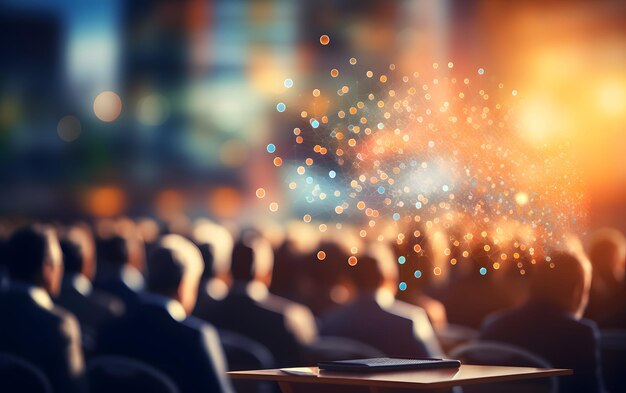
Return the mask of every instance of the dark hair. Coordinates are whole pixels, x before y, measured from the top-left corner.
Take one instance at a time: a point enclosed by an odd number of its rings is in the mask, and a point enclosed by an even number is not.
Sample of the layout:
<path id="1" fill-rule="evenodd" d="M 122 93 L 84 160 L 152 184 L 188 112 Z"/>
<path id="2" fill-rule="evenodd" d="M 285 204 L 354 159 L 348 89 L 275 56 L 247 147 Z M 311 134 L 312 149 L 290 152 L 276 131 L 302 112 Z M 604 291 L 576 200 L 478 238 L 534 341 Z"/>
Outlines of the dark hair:
<path id="1" fill-rule="evenodd" d="M 66 273 L 80 273 L 83 271 L 84 261 L 84 253 L 82 247 L 77 243 L 73 241 L 68 238 L 65 238 L 60 241 L 61 250 L 63 255 L 64 269 Z"/>
<path id="2" fill-rule="evenodd" d="M 361 290 L 376 290 L 381 286 L 384 280 L 384 276 L 379 265 L 377 260 L 373 257 L 365 255 L 366 256 L 360 256 L 356 265 L 350 268 L 351 272 L 351 276 L 355 285 Z"/>
<path id="3" fill-rule="evenodd" d="M 128 240 L 121 236 L 117 235 L 112 237 L 100 240 L 97 245 L 98 261 L 101 262 L 113 265 L 126 265 L 129 261 Z"/>
<path id="4" fill-rule="evenodd" d="M 157 247 L 150 255 L 148 262 L 147 289 L 152 292 L 169 295 L 175 292 L 178 288 L 185 272 L 185 267 L 173 250 L 163 247 Z"/>
<path id="5" fill-rule="evenodd" d="M 255 277 L 253 272 L 255 255 L 253 248 L 241 241 L 238 241 L 233 248 L 231 270 L 232 276 L 234 280 L 250 282 Z"/>
<path id="6" fill-rule="evenodd" d="M 196 243 L 196 245 L 200 251 L 205 267 L 203 273 L 203 279 L 211 279 L 214 275 L 213 267 L 214 259 L 214 251 L 212 245 L 208 243 Z"/>
<path id="7" fill-rule="evenodd" d="M 6 254 L 7 259 L 6 263 L 9 275 L 13 279 L 34 283 L 41 279 L 42 269 L 49 256 L 50 236 L 45 227 L 38 225 L 33 225 L 18 230 L 12 235 L 7 245 Z"/>
<path id="8" fill-rule="evenodd" d="M 557 306 L 561 306 L 565 302 L 567 302 L 569 297 L 585 283 L 585 270 L 580 260 L 575 256 L 568 253 L 561 252 L 553 255 L 550 262 L 542 262 L 537 267 L 534 273 L 531 286 L 532 299 Z"/>

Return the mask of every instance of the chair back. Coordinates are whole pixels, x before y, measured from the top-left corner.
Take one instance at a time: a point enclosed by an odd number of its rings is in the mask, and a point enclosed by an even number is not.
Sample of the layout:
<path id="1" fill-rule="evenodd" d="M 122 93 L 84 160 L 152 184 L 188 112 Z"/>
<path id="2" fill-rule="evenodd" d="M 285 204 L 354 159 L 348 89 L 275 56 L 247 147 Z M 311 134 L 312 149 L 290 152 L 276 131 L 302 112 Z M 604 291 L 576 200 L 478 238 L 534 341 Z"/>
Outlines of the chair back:
<path id="1" fill-rule="evenodd" d="M 356 340 L 342 337 L 329 336 L 320 337 L 315 342 L 304 349 L 303 358 L 303 363 L 308 364 L 316 364 L 321 361 L 340 360 L 381 357 L 385 356 L 381 351 L 371 346 Z"/>
<path id="2" fill-rule="evenodd" d="M 2 392 L 11 393 L 20 393 L 24 392 L 41 393 L 52 393 L 52 388 L 50 382 L 45 374 L 38 368 L 29 362 L 13 355 L 6 353 L 0 353 L 0 383 L 2 387 Z"/>
<path id="3" fill-rule="evenodd" d="M 464 364 L 470 364 L 500 366 L 535 367 L 536 368 L 553 368 L 548 362 L 539 356 L 524 349 L 504 343 L 484 341 L 478 341 L 465 344 L 455 348 L 449 354 L 450 358 L 461 360 Z M 477 387 L 468 386 L 463 388 L 463 392 L 467 393 L 474 392 L 525 392 L 558 393 L 558 379 L 555 377 L 545 379 L 535 379 L 531 380 L 502 383 L 497 383 L 481 385 Z"/>
<path id="4" fill-rule="evenodd" d="M 275 362 L 272 354 L 265 346 L 252 339 L 235 332 L 225 330 L 221 330 L 219 334 L 228 365 L 229 371 L 250 370 L 266 369 L 275 367 Z M 240 393 L 273 393 L 277 391 L 275 385 L 267 382 L 240 380 L 233 380 L 232 383 L 236 391 Z"/>
<path id="5" fill-rule="evenodd" d="M 624 372 L 624 360 L 626 356 L 626 330 L 620 329 L 610 329 L 600 331 L 601 343 L 601 350 L 603 373 L 604 380 L 607 390 L 611 392 L 626 392 L 626 375 Z"/>
<path id="6" fill-rule="evenodd" d="M 101 356 L 93 359 L 88 363 L 87 368 L 90 386 L 92 393 L 134 393 L 142 391 L 154 393 L 179 393 L 179 390 L 175 383 L 169 377 L 159 370 L 149 365 L 134 359 L 118 356 Z"/>

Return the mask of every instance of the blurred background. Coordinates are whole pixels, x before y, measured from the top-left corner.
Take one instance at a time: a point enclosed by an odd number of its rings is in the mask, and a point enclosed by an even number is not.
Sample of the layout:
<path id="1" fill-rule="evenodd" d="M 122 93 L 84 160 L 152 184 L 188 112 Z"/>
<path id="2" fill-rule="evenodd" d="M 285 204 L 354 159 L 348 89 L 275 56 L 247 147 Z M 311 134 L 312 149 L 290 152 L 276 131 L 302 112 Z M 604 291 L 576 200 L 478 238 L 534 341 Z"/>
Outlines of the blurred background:
<path id="1" fill-rule="evenodd" d="M 592 227 L 611 226 L 626 230 L 626 11 L 624 1 L 495 1 L 407 0 L 403 1 L 311 0 L 294 2 L 287 0 L 133 0 L 1 0 L 0 11 L 0 212 L 5 217 L 33 216 L 63 220 L 124 215 L 165 217 L 181 213 L 225 219 L 260 218 L 270 215 L 265 202 L 255 197 L 256 188 L 285 189 L 283 180 L 266 155 L 264 146 L 291 131 L 275 117 L 276 97 L 284 91 L 283 79 L 310 80 L 353 55 L 371 63 L 395 63 L 418 70 L 435 62 L 455 61 L 455 68 L 473 70 L 481 66 L 506 83 L 524 89 L 522 133 L 537 142 L 569 142 L 576 153 L 585 178 Z M 332 37 L 329 47 L 318 44 L 322 33 Z M 290 209 L 281 209 L 273 218 L 288 218 Z"/>

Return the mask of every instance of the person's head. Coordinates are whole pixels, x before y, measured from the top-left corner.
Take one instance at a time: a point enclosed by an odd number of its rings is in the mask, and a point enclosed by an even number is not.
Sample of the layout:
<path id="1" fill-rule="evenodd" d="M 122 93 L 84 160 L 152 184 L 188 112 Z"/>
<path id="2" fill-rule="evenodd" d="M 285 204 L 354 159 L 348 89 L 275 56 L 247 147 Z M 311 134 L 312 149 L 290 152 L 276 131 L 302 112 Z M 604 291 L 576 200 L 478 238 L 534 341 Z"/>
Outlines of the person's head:
<path id="1" fill-rule="evenodd" d="M 187 313 L 191 312 L 195 306 L 200 278 L 204 269 L 202 257 L 199 250 L 193 243 L 179 235 L 170 234 L 162 237 L 150 255 L 148 261 L 147 290 L 179 301 Z"/>
<path id="2" fill-rule="evenodd" d="M 6 252 L 9 277 L 13 280 L 19 280 L 42 288 L 52 295 L 58 294 L 63 273 L 63 264 L 61 252 L 58 240 L 53 230 L 41 225 L 33 225 L 18 230 L 12 235 L 8 243 Z"/>
<path id="3" fill-rule="evenodd" d="M 98 261 L 108 265 L 119 266 L 123 266 L 129 264 L 129 245 L 127 239 L 119 235 L 113 235 L 111 237 L 100 239 L 97 246 L 98 257 Z"/>
<path id="4" fill-rule="evenodd" d="M 391 250 L 387 247 L 381 245 L 377 245 L 371 248 L 367 254 L 360 256 L 356 259 L 356 264 L 349 269 L 350 276 L 358 290 L 363 293 L 374 292 L 382 288 L 388 289 L 395 294 L 398 282 L 398 269 Z"/>
<path id="5" fill-rule="evenodd" d="M 606 282 L 620 282 L 624 281 L 626 270 L 625 266 L 626 260 L 626 240 L 623 234 L 618 230 L 611 228 L 604 228 L 593 233 L 589 246 L 589 257 L 594 268 L 595 273 L 601 277 Z"/>
<path id="6" fill-rule="evenodd" d="M 253 234 L 245 233 L 235 244 L 232 251 L 231 274 L 234 281 L 245 282 L 255 282 L 260 283 L 268 287 L 271 282 L 273 263 L 273 251 L 269 243 L 264 239 Z"/>
<path id="7" fill-rule="evenodd" d="M 86 228 L 79 226 L 74 226 L 69 229 L 60 241 L 64 264 L 64 270 L 66 274 L 81 274 L 90 280 L 92 280 L 95 273 L 95 267 L 94 246 L 93 239 L 90 232 Z"/>
<path id="8" fill-rule="evenodd" d="M 588 301 L 591 278 L 591 264 L 581 255 L 576 255 L 572 253 L 560 252 L 552 255 L 550 262 L 543 262 L 536 267 L 531 284 L 531 300 L 550 305 L 581 318 Z"/>
<path id="9" fill-rule="evenodd" d="M 229 276 L 233 243 L 232 235 L 225 227 L 205 219 L 200 219 L 195 222 L 192 237 L 194 242 L 199 248 L 202 254 L 205 265 L 204 279 L 210 279 L 214 277 L 220 278 L 225 281 L 229 281 Z"/>

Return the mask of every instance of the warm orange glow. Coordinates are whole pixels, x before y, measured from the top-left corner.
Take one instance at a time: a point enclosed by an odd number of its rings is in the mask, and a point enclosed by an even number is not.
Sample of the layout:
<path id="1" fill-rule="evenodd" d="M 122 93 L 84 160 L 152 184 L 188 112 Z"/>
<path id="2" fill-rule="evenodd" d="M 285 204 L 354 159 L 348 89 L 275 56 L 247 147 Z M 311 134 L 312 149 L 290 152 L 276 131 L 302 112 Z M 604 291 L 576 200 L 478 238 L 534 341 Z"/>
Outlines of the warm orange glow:
<path id="1" fill-rule="evenodd" d="M 237 216 L 240 212 L 242 201 L 239 191 L 231 187 L 219 187 L 212 190 L 209 194 L 209 210 L 218 217 L 223 218 L 231 218 Z"/>
<path id="2" fill-rule="evenodd" d="M 160 217 L 167 217 L 173 214 L 179 213 L 183 211 L 185 202 L 183 195 L 179 192 L 175 190 L 164 190 L 157 194 L 154 204 L 155 204 L 155 209 L 157 213 Z"/>
<path id="3" fill-rule="evenodd" d="M 111 187 L 106 186 L 102 187 L 97 187 L 89 190 L 84 194 L 83 201 L 84 207 L 87 212 L 98 217 L 109 217 L 121 214 L 124 210 L 127 202 L 125 193 L 120 189 L 116 187 Z"/>

